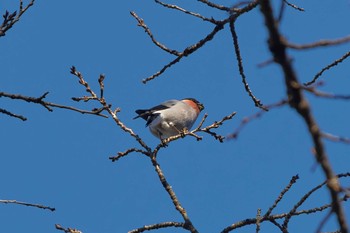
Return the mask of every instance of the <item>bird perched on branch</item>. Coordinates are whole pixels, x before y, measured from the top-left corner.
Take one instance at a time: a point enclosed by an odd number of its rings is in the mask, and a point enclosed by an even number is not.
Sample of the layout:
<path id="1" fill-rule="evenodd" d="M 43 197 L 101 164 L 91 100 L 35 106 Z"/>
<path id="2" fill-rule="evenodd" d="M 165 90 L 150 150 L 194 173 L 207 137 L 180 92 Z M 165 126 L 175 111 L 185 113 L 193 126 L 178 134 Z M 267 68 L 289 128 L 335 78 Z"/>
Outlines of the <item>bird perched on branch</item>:
<path id="1" fill-rule="evenodd" d="M 141 109 L 134 111 L 139 115 L 134 118 L 135 119 L 140 117 L 146 120 L 146 127 L 148 126 L 152 134 L 158 138 L 162 140 L 175 135 L 179 134 L 185 130 L 190 130 L 197 118 L 200 113 L 204 108 L 203 104 L 193 98 L 187 98 L 180 100 L 169 100 L 149 109 Z"/>

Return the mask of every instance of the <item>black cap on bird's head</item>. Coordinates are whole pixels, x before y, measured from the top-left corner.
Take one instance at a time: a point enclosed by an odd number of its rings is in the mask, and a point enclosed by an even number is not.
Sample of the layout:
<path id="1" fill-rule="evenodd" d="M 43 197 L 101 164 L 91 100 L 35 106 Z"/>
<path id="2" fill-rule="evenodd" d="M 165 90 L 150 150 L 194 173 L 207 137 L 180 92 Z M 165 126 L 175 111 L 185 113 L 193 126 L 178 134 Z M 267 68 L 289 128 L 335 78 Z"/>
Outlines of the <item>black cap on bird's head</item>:
<path id="1" fill-rule="evenodd" d="M 201 111 L 205 108 L 204 105 L 194 98 L 185 98 L 182 100 L 190 100 L 194 102 L 198 106 L 199 110 L 200 111 Z"/>

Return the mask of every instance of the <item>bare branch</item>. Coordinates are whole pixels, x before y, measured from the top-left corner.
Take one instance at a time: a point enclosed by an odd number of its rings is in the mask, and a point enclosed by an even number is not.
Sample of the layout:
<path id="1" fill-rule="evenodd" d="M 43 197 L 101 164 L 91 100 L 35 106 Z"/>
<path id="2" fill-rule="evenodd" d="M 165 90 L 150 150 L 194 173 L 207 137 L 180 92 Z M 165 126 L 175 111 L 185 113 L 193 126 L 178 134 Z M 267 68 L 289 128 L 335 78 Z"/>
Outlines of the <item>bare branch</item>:
<path id="1" fill-rule="evenodd" d="M 292 43 L 287 41 L 284 41 L 284 43 L 286 47 L 298 50 L 303 50 L 317 48 L 322 47 L 326 47 L 331 46 L 338 45 L 349 42 L 350 40 L 350 35 L 342 38 L 331 40 L 321 40 L 316 42 L 305 44 L 300 44 L 302 45 Z"/>
<path id="2" fill-rule="evenodd" d="M 231 10 L 230 8 L 217 4 L 211 2 L 207 0 L 198 0 L 198 1 L 203 3 L 213 8 L 214 8 L 228 12 L 232 11 Z"/>
<path id="3" fill-rule="evenodd" d="M 255 97 L 252 92 L 246 80 L 246 77 L 244 71 L 241 54 L 240 53 L 240 49 L 238 43 L 238 37 L 235 30 L 234 20 L 230 21 L 230 28 L 233 40 L 236 55 L 237 63 L 238 61 L 239 72 L 242 78 L 242 81 L 244 85 L 245 89 L 248 94 L 252 99 L 255 104 L 255 106 L 260 108 L 266 111 L 269 110 L 265 107 L 264 107 L 260 100 Z"/>
<path id="4" fill-rule="evenodd" d="M 217 25 L 218 21 L 212 18 L 208 18 L 201 15 L 201 14 L 189 11 L 180 7 L 176 5 L 168 4 L 162 2 L 158 0 L 155 0 L 155 2 L 167 8 L 174 9 L 182 12 L 189 15 L 202 19 L 203 21 L 207 21 L 212 23 Z"/>
<path id="5" fill-rule="evenodd" d="M 261 217 L 245 219 L 246 220 L 239 221 L 225 228 L 221 233 L 227 233 L 234 230 L 248 225 L 259 224 L 264 223 L 262 222 L 268 221 L 272 223 L 278 227 L 282 232 L 287 232 L 288 224 L 281 226 L 276 221 L 276 220 L 285 218 L 284 222 L 288 222 L 291 217 L 301 215 L 306 215 L 323 211 L 332 208 L 333 204 L 328 204 L 310 209 L 297 211 L 297 207 L 298 208 L 309 198 L 311 194 L 318 190 L 322 187 L 327 184 L 327 180 L 313 188 L 302 197 L 298 203 L 294 206 L 290 212 L 281 214 L 269 215 L 283 197 L 284 195 L 290 188 L 295 182 L 298 177 L 296 176 L 291 179 L 291 180 L 287 187 L 283 190 L 272 206 L 269 209 L 265 215 Z M 349 177 L 350 173 L 344 173 L 336 176 L 339 178 Z M 344 197 L 336 201 L 341 202 L 347 201 L 347 196 L 345 195 Z"/>
<path id="6" fill-rule="evenodd" d="M 101 110 L 99 109 L 95 109 L 91 111 L 84 110 L 69 106 L 62 105 L 45 101 L 44 100 L 49 93 L 50 92 L 45 92 L 44 94 L 39 97 L 34 97 L 26 96 L 18 94 L 13 94 L 2 92 L 0 92 L 0 98 L 3 97 L 12 99 L 25 101 L 29 103 L 33 103 L 38 104 L 42 106 L 51 112 L 53 111 L 51 107 L 65 109 L 77 112 L 84 114 L 88 114 L 95 115 L 107 118 L 107 116 L 103 114 L 101 114 Z M 13 116 L 18 118 L 22 120 L 26 119 L 28 119 L 22 116 L 11 113 Z M 11 115 L 4 112 L 0 111 L 1 112 L 11 116 Z M 8 110 L 3 110 L 6 111 Z"/>
<path id="7" fill-rule="evenodd" d="M 146 155 L 149 156 L 149 154 L 145 151 L 135 148 L 131 148 L 129 149 L 124 152 L 118 152 L 118 155 L 116 156 L 112 156 L 108 158 L 113 162 L 114 162 L 127 155 L 130 153 L 135 152 L 141 153 Z"/>
<path id="8" fill-rule="evenodd" d="M 184 223 L 176 222 L 162 222 L 164 223 L 160 223 L 144 226 L 140 228 L 129 231 L 128 233 L 140 233 L 146 231 L 155 230 L 165 228 L 174 227 L 178 227 L 185 228 L 185 224 Z"/>
<path id="9" fill-rule="evenodd" d="M 273 210 L 278 204 L 282 199 L 287 192 L 291 189 L 292 185 L 296 183 L 296 181 L 300 178 L 298 177 L 300 176 L 297 175 L 293 176 L 289 183 L 285 188 L 280 194 L 277 199 L 276 199 L 274 203 L 268 210 L 265 214 L 264 216 L 266 216 L 266 217 L 270 215 L 271 214 Z"/>
<path id="10" fill-rule="evenodd" d="M 175 50 L 169 49 L 164 45 L 156 40 L 153 35 L 151 31 L 144 22 L 144 20 L 138 16 L 135 12 L 131 11 L 130 13 L 138 22 L 138 26 L 142 27 L 151 39 L 154 44 L 158 47 L 167 52 L 174 55 L 179 56 L 181 55 L 181 53 Z"/>
<path id="11" fill-rule="evenodd" d="M 59 224 L 55 224 L 55 228 L 58 230 L 64 231 L 66 233 L 81 233 L 83 232 L 76 229 L 70 228 L 65 228 L 63 227 Z"/>
<path id="12" fill-rule="evenodd" d="M 232 14 L 229 17 L 223 20 L 219 21 L 212 19 L 210 19 L 200 15 L 201 14 L 191 12 L 174 5 L 165 4 L 157 1 L 159 4 L 163 4 L 168 7 L 179 10 L 187 14 L 204 19 L 213 23 L 216 25 L 212 31 L 205 37 L 199 41 L 195 44 L 189 46 L 181 52 L 177 52 L 176 50 L 171 50 L 167 48 L 163 45 L 154 39 L 154 38 L 148 27 L 144 24 L 143 20 L 137 16 L 134 12 L 131 12 L 132 16 L 139 22 L 139 26 L 143 27 L 148 35 L 149 35 L 154 43 L 163 50 L 169 53 L 177 56 L 176 58 L 167 64 L 159 71 L 147 78 L 142 80 L 143 83 L 147 83 L 149 81 L 154 79 L 162 74 L 169 68 L 173 65 L 179 62 L 182 58 L 190 55 L 197 50 L 203 46 L 209 41 L 213 39 L 217 32 L 223 29 L 225 24 L 235 19 L 240 15 L 249 11 L 255 8 L 258 4 L 260 0 L 255 0 L 248 3 L 248 5 L 242 8 L 236 9 L 226 8 L 224 9 Z M 204 1 L 198 0 L 212 7 L 224 10 L 220 5 L 215 4 L 208 1 Z"/>
<path id="13" fill-rule="evenodd" d="M 112 105 L 107 103 L 105 99 L 103 97 L 99 98 L 94 92 L 89 85 L 84 79 L 82 74 L 78 71 L 76 69 L 73 65 L 71 68 L 71 73 L 79 79 L 79 83 L 84 86 L 86 90 L 90 95 L 87 99 L 87 100 L 91 100 L 98 101 L 101 106 L 102 106 L 101 109 L 103 109 L 107 111 L 117 125 L 125 132 L 126 132 L 136 140 L 150 155 L 151 151 L 151 148 L 147 146 L 147 145 L 138 135 L 134 133 L 132 129 L 127 127 L 118 117 L 117 114 L 120 110 L 118 107 L 114 112 L 111 108 Z M 102 94 L 102 90 L 104 86 L 103 82 L 105 77 L 101 78 L 101 74 L 99 80 L 99 81 L 101 92 Z M 75 98 L 78 99 L 82 99 L 80 98 Z"/>
<path id="14" fill-rule="evenodd" d="M 209 134 L 215 138 L 215 139 L 220 141 L 222 143 L 225 138 L 226 137 L 217 134 L 211 131 L 211 129 L 217 128 L 222 125 L 225 121 L 230 120 L 236 115 L 236 112 L 234 112 L 226 116 L 219 121 L 216 121 L 212 124 L 206 127 L 200 129 L 196 129 L 193 131 L 198 132 L 204 132 Z"/>
<path id="15" fill-rule="evenodd" d="M 236 115 L 236 111 L 224 117 L 219 121 L 216 121 L 210 125 L 203 128 L 201 128 L 204 122 L 208 115 L 206 114 L 205 114 L 198 127 L 191 131 L 185 130 L 179 134 L 165 139 L 155 148 L 154 153 L 159 151 L 158 150 L 161 148 L 165 147 L 172 141 L 174 141 L 180 138 L 184 138 L 186 136 L 191 136 L 196 137 L 197 141 L 202 140 L 202 137 L 201 137 L 195 134 L 198 132 L 203 132 L 208 134 L 212 136 L 217 140 L 221 142 L 223 142 L 225 138 L 225 137 L 216 133 L 211 131 L 211 129 L 218 128 L 226 121 L 231 119 Z"/>
<path id="16" fill-rule="evenodd" d="M 326 98 L 331 99 L 345 100 L 349 100 L 350 99 L 350 95 L 345 95 L 329 93 L 321 91 L 316 89 L 317 86 L 323 85 L 323 82 L 318 82 L 318 84 L 314 86 L 310 86 L 304 87 L 306 86 L 300 86 L 300 88 L 301 88 L 308 92 L 313 94 L 318 97 Z"/>
<path id="17" fill-rule="evenodd" d="M 182 206 L 177 197 L 171 186 L 170 186 L 163 173 L 161 169 L 159 164 L 156 159 L 156 156 L 152 155 L 151 158 L 152 164 L 155 169 L 155 170 L 158 175 L 159 179 L 163 186 L 163 187 L 166 191 L 171 199 L 177 211 L 180 213 L 183 218 L 185 222 L 183 228 L 187 229 L 192 233 L 198 233 L 197 229 L 195 228 L 190 219 L 186 211 Z"/>
<path id="18" fill-rule="evenodd" d="M 20 2 L 19 12 L 18 15 L 16 11 L 10 14 L 7 10 L 3 16 L 4 19 L 3 22 L 0 27 L 0 37 L 5 35 L 8 30 L 14 26 L 14 24 L 18 22 L 23 14 L 34 4 L 35 0 L 31 0 L 26 7 L 23 8 L 23 4 L 22 0 Z"/>
<path id="19" fill-rule="evenodd" d="M 0 108 L 0 113 L 6 114 L 6 115 L 17 118 L 23 121 L 26 121 L 27 119 L 27 118 L 21 115 L 15 114 L 8 111 L 4 109 Z"/>
<path id="20" fill-rule="evenodd" d="M 301 11 L 306 11 L 304 9 L 299 7 L 294 4 L 290 3 L 286 0 L 283 0 L 283 2 L 287 4 L 289 6 L 290 6 L 295 9 Z"/>
<path id="21" fill-rule="evenodd" d="M 256 113 L 250 116 L 243 118 L 240 124 L 234 132 L 230 134 L 225 138 L 230 139 L 237 139 L 237 138 L 239 134 L 245 126 L 245 125 L 249 123 L 253 120 L 260 118 L 263 114 L 268 113 L 264 110 L 261 110 Z M 288 102 L 288 100 L 281 100 L 281 101 L 269 105 L 265 105 L 265 107 L 269 110 L 286 105 Z"/>
<path id="22" fill-rule="evenodd" d="M 151 76 L 147 78 L 142 80 L 142 81 L 145 85 L 147 82 L 152 80 L 159 76 L 163 73 L 169 68 L 173 65 L 177 63 L 182 59 L 184 55 L 182 54 L 172 61 L 164 66 L 162 69 Z"/>
<path id="23" fill-rule="evenodd" d="M 336 66 L 350 56 L 350 51 L 349 51 L 340 58 L 336 60 L 330 64 L 325 67 L 319 72 L 314 76 L 313 80 L 312 80 L 308 82 L 303 84 L 307 86 L 312 84 L 313 83 L 327 70 L 328 70 L 333 67 Z"/>
<path id="24" fill-rule="evenodd" d="M 260 229 L 260 225 L 261 215 L 261 209 L 258 209 L 257 211 L 256 220 L 257 218 L 256 225 L 256 233 L 259 233 Z"/>
<path id="25" fill-rule="evenodd" d="M 322 137 L 324 137 L 324 138 L 334 142 L 342 142 L 348 144 L 350 144 L 350 138 L 343 137 L 339 136 L 324 132 L 322 132 Z"/>
<path id="26" fill-rule="evenodd" d="M 49 207 L 50 206 L 46 206 L 39 204 L 35 204 L 29 203 L 13 200 L 0 200 L 0 203 L 9 204 L 15 204 L 27 206 L 34 207 L 42 209 L 46 209 L 51 211 L 55 211 L 55 208 Z"/>
<path id="27" fill-rule="evenodd" d="M 199 41 L 195 44 L 188 47 L 182 52 L 179 55 L 178 53 L 178 57 L 166 65 L 159 71 L 151 76 L 147 78 L 142 80 L 143 83 L 147 83 L 148 81 L 152 80 L 157 77 L 163 73 L 170 67 L 180 61 L 182 58 L 191 54 L 200 48 L 204 45 L 209 41 L 213 39 L 217 32 L 218 32 L 223 29 L 223 23 L 219 23 L 214 27 L 213 31 L 208 34 L 205 38 Z"/>
<path id="28" fill-rule="evenodd" d="M 311 112 L 308 102 L 304 97 L 299 86 L 300 85 L 298 79 L 286 53 L 286 48 L 281 38 L 282 38 L 278 26 L 275 22 L 271 5 L 270 0 L 260 0 L 260 6 L 261 12 L 265 19 L 265 24 L 269 33 L 269 48 L 274 57 L 274 60 L 279 64 L 283 71 L 290 106 L 295 109 L 304 120 L 307 126 L 313 141 L 316 154 L 316 158 L 327 178 L 327 185 L 333 204 L 332 208 L 337 218 L 339 226 L 342 232 L 348 232 L 348 228 L 343 207 L 338 201 L 338 195 L 341 189 L 337 179 L 329 162 L 322 140 L 321 132 Z"/>

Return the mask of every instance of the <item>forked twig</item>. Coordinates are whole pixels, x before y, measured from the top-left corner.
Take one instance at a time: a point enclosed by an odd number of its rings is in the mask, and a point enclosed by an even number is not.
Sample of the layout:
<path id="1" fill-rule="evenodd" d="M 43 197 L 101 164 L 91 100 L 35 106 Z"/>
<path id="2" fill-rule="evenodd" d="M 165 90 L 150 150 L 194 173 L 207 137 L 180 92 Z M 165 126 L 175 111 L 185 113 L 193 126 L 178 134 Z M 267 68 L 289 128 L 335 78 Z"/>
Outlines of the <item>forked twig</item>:
<path id="1" fill-rule="evenodd" d="M 20 0 L 19 12 L 17 15 L 17 11 L 15 11 L 12 13 L 10 14 L 7 10 L 3 16 L 4 19 L 2 24 L 0 26 L 0 37 L 3 36 L 5 36 L 6 32 L 14 26 L 14 24 L 18 22 L 23 14 L 32 6 L 34 5 L 35 0 L 31 0 L 24 8 L 23 6 L 23 2 L 24 1 Z"/>

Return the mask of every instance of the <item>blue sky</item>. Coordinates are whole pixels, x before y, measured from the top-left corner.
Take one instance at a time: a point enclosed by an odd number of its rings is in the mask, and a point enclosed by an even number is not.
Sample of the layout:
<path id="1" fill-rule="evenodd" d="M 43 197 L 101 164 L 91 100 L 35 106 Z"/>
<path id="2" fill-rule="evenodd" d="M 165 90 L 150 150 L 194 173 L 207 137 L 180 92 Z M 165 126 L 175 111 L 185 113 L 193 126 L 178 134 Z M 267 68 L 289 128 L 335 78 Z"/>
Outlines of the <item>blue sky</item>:
<path id="1" fill-rule="evenodd" d="M 230 31 L 226 27 L 208 44 L 167 71 L 161 76 L 145 85 L 140 81 L 154 73 L 174 58 L 153 44 L 129 12 L 134 10 L 151 29 L 156 38 L 170 48 L 181 50 L 202 38 L 212 30 L 212 25 L 175 11 L 161 7 L 152 1 L 94 1 L 38 1 L 6 35 L 0 38 L 1 91 L 37 97 L 49 90 L 47 101 L 87 109 L 100 106 L 90 103 L 75 103 L 69 98 L 85 95 L 84 89 L 70 73 L 69 68 L 74 64 L 97 93 L 99 73 L 105 74 L 105 99 L 115 107 L 121 107 L 119 118 L 153 148 L 159 141 L 151 135 L 142 120 L 133 120 L 135 109 L 153 106 L 165 100 L 195 97 L 203 103 L 208 116 L 205 126 L 236 110 L 238 114 L 215 132 L 226 136 L 236 129 L 243 118 L 259 111 L 244 90 L 236 63 Z M 125 232 L 141 226 L 165 221 L 182 221 L 181 217 L 175 210 L 167 194 L 163 189 L 148 158 L 138 154 L 131 154 L 114 164 L 107 158 L 131 147 L 138 146 L 135 140 L 120 130 L 112 120 L 58 109 L 51 113 L 39 106 L 0 98 L 1 107 L 28 118 L 27 122 L 1 115 L 0 123 L 1 154 L 0 173 L 2 189 L 0 198 L 41 204 L 56 207 L 55 212 L 14 205 L 0 205 L 0 232 L 56 232 L 54 224 L 75 228 L 85 232 Z M 272 214 L 287 213 L 307 191 L 325 180 L 319 167 L 312 171 L 315 161 L 311 152 L 312 145 L 304 123 L 295 111 L 286 106 L 272 111 L 244 127 L 237 140 L 220 143 L 204 133 L 200 143 L 190 136 L 174 142 L 159 153 L 159 161 L 165 175 L 199 232 L 219 232 L 232 223 L 255 216 L 259 207 L 264 214 L 294 174 L 301 177 Z M 275 64 L 260 69 L 256 65 L 271 58 L 266 44 L 267 34 L 258 8 L 239 18 L 236 27 L 247 80 L 254 94 L 265 104 L 275 103 L 285 97 L 285 87 L 281 70 Z M 348 0 L 331 1 L 323 0 L 316 4 L 311 1 L 293 1 L 306 12 L 300 12 L 288 7 L 281 28 L 287 39 L 296 43 L 307 43 L 324 39 L 334 39 L 349 35 L 350 4 Z M 348 120 L 350 116 L 349 101 L 321 99 L 307 93 L 313 112 L 322 130 L 337 135 L 350 137 Z M 349 44 L 334 47 L 302 51 L 290 51 L 298 77 L 303 82 L 308 81 L 325 66 L 349 51 Z M 325 73 L 321 78 L 325 83 L 321 90 L 338 94 L 349 94 L 349 59 Z M 335 173 L 349 172 L 349 145 L 325 141 L 327 152 Z M 314 232 L 325 213 L 293 218 L 290 224 L 290 232 Z M 227 16 L 195 1 L 171 1 L 181 7 L 220 19 Z M 301 209 L 313 208 L 329 202 L 328 192 L 323 188 L 311 197 Z M 19 4 L 12 0 L 3 0 L 0 10 L 15 11 Z M 324 231 L 337 230 L 333 216 L 325 226 Z M 264 223 L 261 232 L 278 232 L 270 223 Z M 182 232 L 184 230 L 172 228 L 158 232 Z M 253 232 L 255 227 L 246 227 L 238 232 Z M 342 179 L 342 186 L 349 187 L 349 179 Z M 349 217 L 349 203 L 344 207 Z M 220 1 L 228 6 L 231 1 Z"/>

